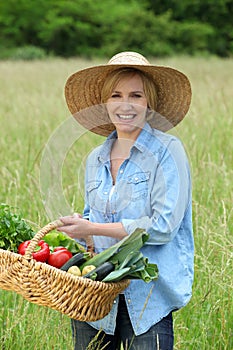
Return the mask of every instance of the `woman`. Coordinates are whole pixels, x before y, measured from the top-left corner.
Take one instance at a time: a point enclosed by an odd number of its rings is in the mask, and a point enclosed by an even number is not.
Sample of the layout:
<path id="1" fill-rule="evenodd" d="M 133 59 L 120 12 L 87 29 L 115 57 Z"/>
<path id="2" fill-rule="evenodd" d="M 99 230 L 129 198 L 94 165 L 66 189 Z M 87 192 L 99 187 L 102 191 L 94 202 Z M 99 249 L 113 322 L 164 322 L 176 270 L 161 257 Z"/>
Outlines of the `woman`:
<path id="1" fill-rule="evenodd" d="M 86 349 L 91 340 L 96 339 L 107 349 L 120 349 L 121 341 L 126 349 L 168 350 L 173 349 L 173 334 L 172 313 L 187 304 L 191 297 L 193 274 L 193 245 L 191 199 L 191 186 L 189 166 L 182 144 L 177 138 L 164 132 L 170 129 L 181 121 L 187 112 L 190 104 L 191 94 L 190 84 L 186 76 L 179 71 L 166 67 L 153 66 L 140 54 L 133 52 L 122 52 L 113 57 L 106 65 L 87 68 L 72 75 L 66 83 L 65 92 L 68 107 L 77 120 L 88 129 L 98 134 L 108 136 L 105 142 L 91 152 L 86 161 L 85 193 L 86 195 L 83 216 L 78 214 L 61 218 L 65 225 L 59 229 L 77 240 L 93 236 L 96 252 L 100 252 L 132 232 L 139 227 L 145 229 L 151 237 L 142 249 L 142 253 L 152 262 L 157 264 L 159 269 L 159 279 L 148 284 L 138 280 L 132 280 L 128 288 L 116 299 L 111 311 L 104 319 L 88 323 L 72 320 L 72 327 L 75 344 L 75 349 Z"/>

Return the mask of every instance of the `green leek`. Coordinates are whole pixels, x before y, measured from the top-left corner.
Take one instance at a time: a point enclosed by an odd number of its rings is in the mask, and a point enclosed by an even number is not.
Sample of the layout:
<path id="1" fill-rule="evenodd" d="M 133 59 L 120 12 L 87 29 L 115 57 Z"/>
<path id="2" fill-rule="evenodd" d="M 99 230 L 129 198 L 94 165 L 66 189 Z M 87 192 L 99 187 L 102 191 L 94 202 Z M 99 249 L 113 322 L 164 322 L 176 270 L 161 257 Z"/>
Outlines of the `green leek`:
<path id="1" fill-rule="evenodd" d="M 108 261 L 114 264 L 115 268 L 114 271 L 110 272 L 103 280 L 103 282 L 110 282 L 119 281 L 123 279 L 140 279 L 147 283 L 154 280 L 158 279 L 158 269 L 156 264 L 149 263 L 147 258 L 144 257 L 140 249 L 146 242 L 149 238 L 149 234 L 141 229 L 136 229 L 131 235 L 127 236 L 123 239 L 114 245 L 108 248 L 102 252 L 96 255 L 83 264 L 82 268 L 87 265 L 93 265 L 97 267 L 101 266 L 104 262 Z"/>

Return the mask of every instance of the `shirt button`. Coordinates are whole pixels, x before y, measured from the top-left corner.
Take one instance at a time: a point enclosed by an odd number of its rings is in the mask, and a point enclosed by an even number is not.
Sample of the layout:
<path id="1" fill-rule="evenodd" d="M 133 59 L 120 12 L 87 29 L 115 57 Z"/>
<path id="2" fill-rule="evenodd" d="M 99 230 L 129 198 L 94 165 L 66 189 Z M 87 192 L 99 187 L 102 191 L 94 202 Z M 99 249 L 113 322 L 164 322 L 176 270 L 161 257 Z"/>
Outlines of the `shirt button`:
<path id="1" fill-rule="evenodd" d="M 123 172 L 122 168 L 120 171 L 120 174 L 124 173 Z"/>
<path id="2" fill-rule="evenodd" d="M 105 191 L 104 194 L 107 195 L 108 193 L 109 192 Z"/>
<path id="3" fill-rule="evenodd" d="M 116 304 L 116 300 L 114 300 L 113 303 Z"/>
<path id="4" fill-rule="evenodd" d="M 135 177 L 135 181 L 138 181 L 138 177 Z"/>
<path id="5" fill-rule="evenodd" d="M 131 301 L 131 299 L 128 299 L 128 303 L 132 302 Z"/>

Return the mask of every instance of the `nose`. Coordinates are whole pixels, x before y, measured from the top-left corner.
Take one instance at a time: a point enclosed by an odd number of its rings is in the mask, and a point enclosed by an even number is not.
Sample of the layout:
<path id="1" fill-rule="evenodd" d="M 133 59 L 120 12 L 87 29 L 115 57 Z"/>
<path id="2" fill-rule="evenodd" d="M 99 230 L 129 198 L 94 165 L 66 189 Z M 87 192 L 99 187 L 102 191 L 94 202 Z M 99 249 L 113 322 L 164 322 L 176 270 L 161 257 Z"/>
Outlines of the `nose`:
<path id="1" fill-rule="evenodd" d="M 129 97 L 122 97 L 122 99 L 120 103 L 120 108 L 124 111 L 126 111 L 132 109 L 132 103 L 130 103 Z"/>
<path id="2" fill-rule="evenodd" d="M 130 96 L 127 94 L 122 94 L 121 101 L 124 103 L 129 103 L 130 99 Z"/>

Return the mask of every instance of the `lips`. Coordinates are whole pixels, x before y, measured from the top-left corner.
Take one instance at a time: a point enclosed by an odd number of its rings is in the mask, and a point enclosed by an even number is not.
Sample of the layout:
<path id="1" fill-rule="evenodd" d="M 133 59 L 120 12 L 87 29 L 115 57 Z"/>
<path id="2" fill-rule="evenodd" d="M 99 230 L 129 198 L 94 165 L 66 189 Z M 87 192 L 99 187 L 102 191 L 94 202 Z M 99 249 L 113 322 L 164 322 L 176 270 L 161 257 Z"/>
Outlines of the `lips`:
<path id="1" fill-rule="evenodd" d="M 136 114 L 122 115 L 124 114 L 117 114 L 117 117 L 122 120 L 131 120 L 135 118 L 136 116 Z"/>

